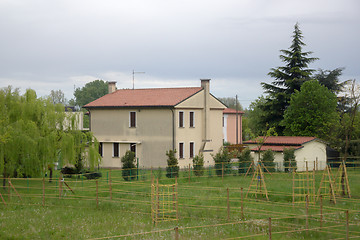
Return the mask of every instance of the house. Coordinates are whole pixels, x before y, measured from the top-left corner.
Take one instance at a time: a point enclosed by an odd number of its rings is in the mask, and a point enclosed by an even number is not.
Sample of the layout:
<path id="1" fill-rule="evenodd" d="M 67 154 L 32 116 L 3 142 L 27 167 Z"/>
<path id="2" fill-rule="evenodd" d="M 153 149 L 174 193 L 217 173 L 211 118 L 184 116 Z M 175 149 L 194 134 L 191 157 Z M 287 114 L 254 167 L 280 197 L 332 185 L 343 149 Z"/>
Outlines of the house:
<path id="1" fill-rule="evenodd" d="M 236 111 L 235 109 L 227 108 L 223 110 L 223 141 L 232 144 L 242 144 L 242 115 L 245 113 L 242 111 Z"/>
<path id="2" fill-rule="evenodd" d="M 102 97 L 84 106 L 89 111 L 90 121 L 90 129 L 100 143 L 100 153 L 102 157 L 102 167 L 111 168 L 121 167 L 121 158 L 127 150 L 134 151 L 139 161 L 139 166 L 148 168 L 153 167 L 162 167 L 167 166 L 167 159 L 166 152 L 170 150 L 176 150 L 176 157 L 178 158 L 180 167 L 186 167 L 192 164 L 193 157 L 200 153 L 204 153 L 204 162 L 206 166 L 213 165 L 213 159 L 210 153 L 216 153 L 222 145 L 223 134 L 222 129 L 222 122 L 223 110 L 227 107 L 210 93 L 210 79 L 201 79 L 201 87 L 167 88 L 137 89 L 126 89 L 116 90 L 115 82 L 109 82 L 109 94 Z"/>
<path id="3" fill-rule="evenodd" d="M 306 165 L 308 166 L 308 170 L 313 170 L 314 168 L 317 170 L 321 170 L 325 169 L 327 161 L 327 146 L 325 142 L 315 137 L 287 136 L 270 136 L 268 137 L 258 137 L 259 141 L 253 140 L 244 142 L 244 144 L 248 145 L 251 151 L 254 158 L 255 162 L 258 162 L 259 156 L 259 151 L 262 152 L 271 149 L 275 154 L 275 159 L 274 161 L 278 170 L 282 171 L 284 170 L 283 163 L 283 153 L 284 149 L 289 148 L 295 149 L 295 156 L 297 164 L 297 171 L 306 171 Z"/>
<path id="4" fill-rule="evenodd" d="M 74 108 L 76 107 L 68 106 L 66 106 L 65 109 L 65 119 L 63 124 L 65 128 L 68 128 L 72 126 L 73 124 L 73 128 L 77 130 L 86 131 L 87 131 L 90 129 L 84 128 L 84 120 L 83 122 L 84 115 L 82 111 L 78 111 Z"/>

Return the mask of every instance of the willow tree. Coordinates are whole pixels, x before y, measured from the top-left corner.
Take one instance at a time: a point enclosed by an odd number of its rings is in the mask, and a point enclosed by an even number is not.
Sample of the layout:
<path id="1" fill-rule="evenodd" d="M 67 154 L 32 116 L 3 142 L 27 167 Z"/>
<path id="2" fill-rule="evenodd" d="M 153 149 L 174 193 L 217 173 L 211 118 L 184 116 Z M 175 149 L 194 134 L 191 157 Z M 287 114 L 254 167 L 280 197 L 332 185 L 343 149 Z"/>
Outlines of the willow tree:
<path id="1" fill-rule="evenodd" d="M 74 116 L 66 115 L 64 106 L 60 104 L 54 105 L 50 99 L 37 98 L 35 90 L 28 89 L 24 95 L 20 95 L 19 90 L 8 87 L 0 90 L 0 167 L 4 180 L 3 184 L 5 184 L 5 178 L 12 177 L 36 177 L 43 176 L 49 165 L 53 164 L 60 159 L 67 163 L 76 164 L 81 161 L 90 168 L 97 166 L 100 160 L 96 139 L 89 133 L 84 133 L 75 129 Z"/>

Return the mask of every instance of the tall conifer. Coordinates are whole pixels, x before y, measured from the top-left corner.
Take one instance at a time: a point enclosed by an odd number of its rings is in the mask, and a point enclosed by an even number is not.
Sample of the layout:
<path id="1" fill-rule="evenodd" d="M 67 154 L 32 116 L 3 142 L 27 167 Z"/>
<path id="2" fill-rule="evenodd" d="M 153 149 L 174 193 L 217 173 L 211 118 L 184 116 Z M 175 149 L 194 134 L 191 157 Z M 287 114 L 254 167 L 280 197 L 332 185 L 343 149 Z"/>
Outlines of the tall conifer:
<path id="1" fill-rule="evenodd" d="M 275 79 L 271 84 L 266 83 L 262 83 L 262 87 L 264 88 L 265 92 L 269 94 L 267 101 L 263 106 L 263 107 L 267 114 L 264 119 L 264 124 L 267 123 L 272 127 L 276 127 L 276 132 L 282 135 L 283 127 L 279 124 L 283 118 L 284 112 L 289 104 L 291 95 L 297 90 L 300 90 L 301 85 L 306 81 L 310 80 L 312 74 L 315 70 L 308 68 L 308 65 L 319 58 L 314 58 L 308 56 L 313 52 L 303 52 L 302 48 L 306 45 L 302 40 L 303 36 L 298 24 L 297 22 L 294 27 L 292 44 L 288 50 L 280 50 L 281 53 L 280 58 L 286 65 L 276 68 L 272 68 L 268 75 Z"/>

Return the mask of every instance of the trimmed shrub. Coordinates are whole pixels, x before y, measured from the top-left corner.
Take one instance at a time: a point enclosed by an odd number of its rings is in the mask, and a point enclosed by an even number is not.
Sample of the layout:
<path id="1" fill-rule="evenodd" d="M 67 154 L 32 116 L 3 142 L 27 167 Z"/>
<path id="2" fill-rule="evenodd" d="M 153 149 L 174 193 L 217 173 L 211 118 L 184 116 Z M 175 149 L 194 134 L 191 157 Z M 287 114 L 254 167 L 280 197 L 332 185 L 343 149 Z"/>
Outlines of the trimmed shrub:
<path id="1" fill-rule="evenodd" d="M 175 157 L 176 150 L 170 150 L 166 152 L 166 154 L 168 157 L 167 162 L 168 166 L 166 168 L 166 177 L 171 178 L 178 177 L 179 171 L 178 161 Z"/>
<path id="2" fill-rule="evenodd" d="M 283 163 L 284 169 L 285 172 L 289 172 L 296 171 L 297 169 L 297 165 L 295 157 L 295 149 L 291 148 L 287 148 L 285 149 L 284 150 L 284 159 Z"/>
<path id="3" fill-rule="evenodd" d="M 125 181 L 129 181 L 135 179 L 137 176 L 137 174 L 135 160 L 135 153 L 129 150 L 125 152 L 125 155 L 121 158 L 122 166 L 122 175 Z"/>
<path id="4" fill-rule="evenodd" d="M 212 155 L 215 163 L 215 171 L 217 175 L 217 176 L 221 177 L 223 173 L 225 175 L 230 173 L 231 171 L 231 163 L 230 165 L 231 160 L 231 156 L 226 148 L 222 147 L 216 155 Z"/>
<path id="5" fill-rule="evenodd" d="M 262 162 L 263 164 L 266 169 L 270 172 L 275 172 L 275 165 L 274 158 L 275 160 L 274 153 L 271 149 L 269 149 L 264 152 L 263 151 Z"/>
<path id="6" fill-rule="evenodd" d="M 195 176 L 203 176 L 204 172 L 204 157 L 202 153 L 199 153 L 201 154 L 195 156 L 193 159 L 193 167 Z"/>
<path id="7" fill-rule="evenodd" d="M 238 171 L 240 175 L 241 174 L 243 173 L 245 174 L 248 170 L 251 164 L 254 161 L 252 155 L 251 157 L 251 152 L 249 148 L 245 148 L 239 155 L 238 157 L 239 167 Z M 251 172 L 250 170 L 249 172 Z"/>

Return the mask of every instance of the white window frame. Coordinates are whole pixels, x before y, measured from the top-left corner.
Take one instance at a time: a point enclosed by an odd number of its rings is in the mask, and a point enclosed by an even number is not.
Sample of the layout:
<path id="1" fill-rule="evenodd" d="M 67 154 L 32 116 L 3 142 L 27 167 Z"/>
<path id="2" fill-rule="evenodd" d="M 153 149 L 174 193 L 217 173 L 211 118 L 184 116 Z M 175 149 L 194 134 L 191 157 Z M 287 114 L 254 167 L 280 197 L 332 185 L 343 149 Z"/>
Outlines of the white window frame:
<path id="1" fill-rule="evenodd" d="M 195 128 L 195 111 L 190 111 L 189 114 L 189 124 L 190 128 Z M 193 117 L 192 121 L 193 125 L 191 127 L 191 115 L 193 115 Z"/>
<path id="2" fill-rule="evenodd" d="M 185 146 L 184 142 L 179 142 L 179 156 L 178 154 L 179 158 L 180 159 L 185 159 Z M 182 152 L 180 146 L 182 143 Z M 181 156 L 182 154 L 182 158 Z"/>
<path id="3" fill-rule="evenodd" d="M 185 126 L 185 121 L 184 123 L 185 115 L 184 111 L 179 111 L 178 118 L 179 122 L 178 126 L 179 124 L 179 128 L 184 128 Z M 180 118 L 181 114 L 182 112 L 182 118 Z M 180 125 L 182 122 L 182 126 Z M 183 120 L 180 120 L 181 119 Z"/>
<path id="4" fill-rule="evenodd" d="M 116 158 L 120 157 L 120 143 L 116 142 L 113 142 L 112 147 L 112 157 Z M 117 144 L 118 148 L 118 156 L 115 156 L 114 152 L 115 154 L 115 144 Z"/>
<path id="5" fill-rule="evenodd" d="M 136 128 L 137 126 L 137 116 L 136 111 L 130 111 L 129 114 L 129 128 Z M 135 126 L 132 126 L 131 115 L 133 112 L 135 115 Z"/>
<path id="6" fill-rule="evenodd" d="M 195 142 L 194 141 L 190 141 L 189 144 L 189 158 L 194 158 L 195 156 Z M 193 146 L 192 153 L 191 151 L 191 143 Z"/>

